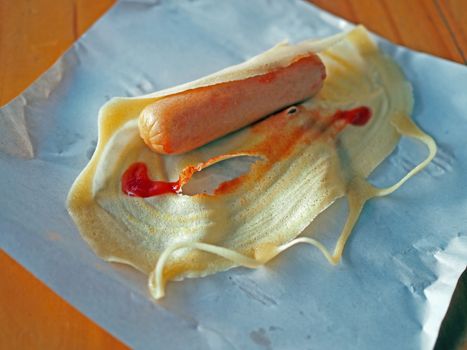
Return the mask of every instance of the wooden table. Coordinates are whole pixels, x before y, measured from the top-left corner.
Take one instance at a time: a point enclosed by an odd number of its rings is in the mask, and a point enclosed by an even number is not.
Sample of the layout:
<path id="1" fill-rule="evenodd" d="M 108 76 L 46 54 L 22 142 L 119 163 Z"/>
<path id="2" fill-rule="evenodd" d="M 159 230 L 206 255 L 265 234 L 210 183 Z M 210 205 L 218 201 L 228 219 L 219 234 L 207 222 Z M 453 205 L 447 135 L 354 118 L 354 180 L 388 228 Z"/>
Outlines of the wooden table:
<path id="1" fill-rule="evenodd" d="M 5 104 L 29 85 L 42 73 L 96 20 L 113 4 L 114 0 L 20 0 L 16 1 L 0 0 L 0 105 Z M 0 252 L 0 335 L 0 349 L 125 349 L 124 345 L 67 303 L 3 252 Z M 465 64 L 467 53 L 467 0 L 311 0 L 318 6 L 356 23 L 363 23 L 371 30 L 397 43 L 444 58 Z"/>

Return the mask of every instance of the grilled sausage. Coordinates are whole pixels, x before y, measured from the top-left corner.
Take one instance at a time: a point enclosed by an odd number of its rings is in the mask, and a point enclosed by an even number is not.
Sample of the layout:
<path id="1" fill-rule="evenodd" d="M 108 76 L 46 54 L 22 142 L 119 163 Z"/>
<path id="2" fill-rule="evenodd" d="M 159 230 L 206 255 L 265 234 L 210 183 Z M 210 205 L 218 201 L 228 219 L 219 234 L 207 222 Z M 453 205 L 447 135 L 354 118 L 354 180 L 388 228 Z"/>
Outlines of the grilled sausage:
<path id="1" fill-rule="evenodd" d="M 319 91 L 325 77 L 325 68 L 319 57 L 314 54 L 308 54 L 297 58 L 287 66 L 274 69 L 266 73 L 241 80 L 237 80 L 193 89 L 165 97 L 147 106 L 139 116 L 139 128 L 142 139 L 153 151 L 164 154 L 177 154 L 187 152 L 252 123 L 270 114 L 311 97 Z"/>

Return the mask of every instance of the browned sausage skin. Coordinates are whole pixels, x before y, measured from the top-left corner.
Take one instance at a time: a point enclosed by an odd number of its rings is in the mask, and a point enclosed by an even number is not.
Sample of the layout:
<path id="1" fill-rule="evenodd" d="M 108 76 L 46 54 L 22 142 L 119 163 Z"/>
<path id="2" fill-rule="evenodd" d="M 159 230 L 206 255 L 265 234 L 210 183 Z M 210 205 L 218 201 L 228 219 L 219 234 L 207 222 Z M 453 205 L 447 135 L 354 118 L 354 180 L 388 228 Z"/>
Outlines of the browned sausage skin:
<path id="1" fill-rule="evenodd" d="M 325 75 L 325 68 L 319 57 L 315 54 L 308 54 L 299 57 L 287 66 L 275 69 L 270 72 L 245 79 L 227 82 L 185 91 L 177 94 L 165 97 L 147 106 L 142 112 L 139 118 L 139 126 L 140 134 L 145 143 L 155 152 L 166 154 L 178 154 L 192 150 L 218 138 L 252 123 L 272 113 L 313 96 L 321 89 Z"/>

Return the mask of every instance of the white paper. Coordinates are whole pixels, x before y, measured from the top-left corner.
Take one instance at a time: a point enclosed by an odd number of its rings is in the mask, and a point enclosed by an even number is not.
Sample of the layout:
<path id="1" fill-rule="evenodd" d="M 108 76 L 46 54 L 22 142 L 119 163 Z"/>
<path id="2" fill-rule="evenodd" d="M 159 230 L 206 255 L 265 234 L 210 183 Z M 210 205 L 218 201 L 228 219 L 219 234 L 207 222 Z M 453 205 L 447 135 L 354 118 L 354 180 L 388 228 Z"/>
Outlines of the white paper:
<path id="1" fill-rule="evenodd" d="M 14 124 L 18 132 L 0 140 L 0 242 L 2 248 L 69 302 L 127 344 L 135 348 L 212 349 L 305 349 L 309 348 L 402 349 L 432 348 L 458 278 L 467 265 L 467 138 L 467 71 L 464 66 L 399 47 L 378 38 L 381 48 L 398 62 L 413 85 L 415 97 L 414 120 L 438 141 L 439 153 L 426 170 L 412 179 L 392 196 L 368 202 L 348 244 L 341 263 L 333 268 L 316 250 L 298 246 L 285 253 L 263 268 L 254 271 L 240 268 L 208 277 L 169 284 L 166 298 L 157 304 L 151 299 L 146 287 L 146 277 L 130 268 L 100 261 L 82 239 L 65 209 L 65 198 L 73 181 L 92 155 L 97 139 L 97 110 L 112 96 L 135 96 L 189 81 L 251 57 L 285 39 L 295 42 L 308 38 L 325 36 L 349 27 L 348 23 L 301 1 L 267 1 L 161 0 L 157 1 L 126 1 L 118 3 L 47 72 L 25 92 L 0 111 L 0 127 L 4 130 Z M 424 147 L 403 139 L 396 151 L 372 174 L 372 180 L 381 183 L 393 181 L 424 157 Z M 345 202 L 339 201 L 313 224 L 313 235 L 332 246 L 345 217 Z M 21 140 L 24 148 L 15 148 Z"/>

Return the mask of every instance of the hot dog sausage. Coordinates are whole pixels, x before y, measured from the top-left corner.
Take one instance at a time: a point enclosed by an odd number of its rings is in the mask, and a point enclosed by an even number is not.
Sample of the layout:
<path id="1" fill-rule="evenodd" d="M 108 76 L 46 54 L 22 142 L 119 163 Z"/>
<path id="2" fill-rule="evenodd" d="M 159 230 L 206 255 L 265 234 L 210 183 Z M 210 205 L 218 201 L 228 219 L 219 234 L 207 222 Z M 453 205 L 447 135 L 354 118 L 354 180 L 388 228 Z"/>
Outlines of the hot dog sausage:
<path id="1" fill-rule="evenodd" d="M 325 68 L 319 57 L 315 54 L 307 54 L 296 59 L 287 66 L 277 68 L 267 73 L 244 79 L 194 89 L 165 97 L 147 106 L 139 116 L 139 126 L 140 134 L 145 143 L 154 151 L 165 154 L 177 154 L 187 152 L 252 123 L 274 112 L 311 97 L 319 91 L 325 77 Z"/>

